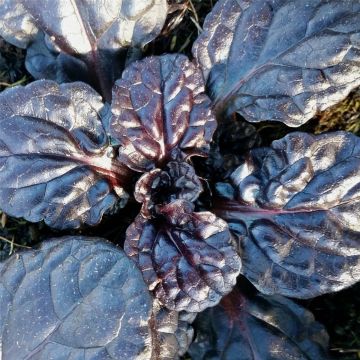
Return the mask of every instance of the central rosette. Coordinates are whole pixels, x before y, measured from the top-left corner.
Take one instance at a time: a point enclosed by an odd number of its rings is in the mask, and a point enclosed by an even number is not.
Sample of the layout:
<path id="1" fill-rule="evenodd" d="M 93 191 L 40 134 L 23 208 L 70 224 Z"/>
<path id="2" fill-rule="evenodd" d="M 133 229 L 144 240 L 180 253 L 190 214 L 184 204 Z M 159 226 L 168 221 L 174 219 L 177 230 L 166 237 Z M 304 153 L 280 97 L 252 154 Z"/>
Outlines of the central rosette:
<path id="1" fill-rule="evenodd" d="M 230 291 L 234 285 L 240 269 L 240 259 L 236 253 L 227 224 L 221 219 L 209 212 L 195 212 L 195 203 L 203 189 L 200 179 L 196 176 L 194 168 L 190 164 L 180 161 L 171 161 L 162 169 L 156 168 L 144 174 L 137 182 L 135 188 L 135 199 L 143 204 L 141 212 L 127 231 L 124 250 L 137 264 L 142 271 L 145 282 L 164 306 L 172 310 L 198 312 L 219 302 L 222 296 Z"/>
<path id="2" fill-rule="evenodd" d="M 136 184 L 135 191 L 135 199 L 142 204 L 141 214 L 146 218 L 154 218 L 160 216 L 164 216 L 172 222 L 177 214 L 179 206 L 182 208 L 181 213 L 185 213 L 185 208 L 193 210 L 193 202 L 196 201 L 203 189 L 200 180 L 195 173 L 194 168 L 190 165 L 184 162 L 179 162 L 173 161 L 168 163 L 164 169 L 155 169 L 141 176 Z"/>

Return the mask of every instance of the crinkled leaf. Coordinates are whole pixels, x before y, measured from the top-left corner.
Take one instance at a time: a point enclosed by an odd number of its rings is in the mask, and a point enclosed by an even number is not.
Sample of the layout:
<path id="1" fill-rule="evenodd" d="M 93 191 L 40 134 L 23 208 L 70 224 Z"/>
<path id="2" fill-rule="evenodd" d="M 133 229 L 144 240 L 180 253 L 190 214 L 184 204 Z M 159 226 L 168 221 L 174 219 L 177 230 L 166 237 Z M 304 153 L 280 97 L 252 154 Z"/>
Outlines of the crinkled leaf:
<path id="1" fill-rule="evenodd" d="M 252 122 L 267 120 L 281 121 L 290 126 L 299 126 L 308 120 L 318 111 L 326 108 L 346 97 L 350 90 L 360 85 L 360 1 L 353 0 L 219 0 L 205 22 L 204 31 L 193 46 L 193 53 L 202 69 L 213 98 L 217 112 L 227 111 L 228 115 L 236 111 Z"/>
<path id="2" fill-rule="evenodd" d="M 215 206 L 214 213 L 227 220 L 237 238 L 243 263 L 242 272 L 261 292 L 301 298 L 310 298 L 326 293 L 340 290 L 360 280 L 360 139 L 350 133 L 339 132 L 317 136 L 303 133 L 292 133 L 282 139 L 273 142 L 270 148 L 262 148 L 251 151 L 247 161 L 232 174 L 232 184 L 217 186 L 224 199 L 219 200 Z"/>
<path id="3" fill-rule="evenodd" d="M 166 309 L 156 300 L 153 302 L 153 314 L 156 331 L 156 335 L 152 340 L 158 355 L 154 357 L 154 360 L 170 360 L 179 359 L 179 357 L 185 354 L 191 344 L 193 337 L 193 329 L 190 325 L 194 319 L 194 316 L 189 315 Z"/>
<path id="4" fill-rule="evenodd" d="M 140 47 L 152 40 L 159 34 L 166 19 L 168 8 L 166 0 L 108 0 L 104 1 L 48 0 L 27 1 L 23 0 L 0 0 L 0 35 L 13 44 L 24 48 L 28 46 L 41 51 L 37 53 L 32 50 L 32 55 L 27 58 L 27 66 L 30 71 L 35 69 L 34 75 L 41 77 L 52 74 L 51 79 L 55 78 L 59 69 L 69 68 L 78 61 L 82 61 L 89 81 L 97 84 L 102 93 L 109 99 L 112 82 L 119 76 L 124 64 L 125 48 L 132 46 Z M 75 70 L 66 76 L 75 77 L 70 80 L 83 80 L 82 76 L 78 77 Z M 44 63 L 52 62 L 55 71 L 50 73 Z M 59 53 L 62 59 L 56 58 Z M 57 51 L 52 53 L 53 48 Z M 41 67 L 45 68 L 43 73 Z M 45 37 L 41 34 L 44 31 Z"/>
<path id="5" fill-rule="evenodd" d="M 111 135 L 120 141 L 119 159 L 133 169 L 142 172 L 150 170 L 156 167 L 161 167 L 171 160 L 182 160 L 193 155 L 203 155 L 208 152 L 213 133 L 216 127 L 216 123 L 210 109 L 210 100 L 204 93 L 204 86 L 201 72 L 184 55 L 166 55 L 159 57 L 150 57 L 132 64 L 124 72 L 121 79 L 117 81 L 113 89 Z"/>
<path id="6" fill-rule="evenodd" d="M 203 178 L 206 178 L 209 183 L 214 183 L 228 179 L 233 171 L 243 162 L 243 158 L 246 152 L 255 147 L 259 147 L 262 142 L 261 130 L 258 131 L 254 125 L 236 116 L 231 118 L 231 121 L 224 121 L 217 129 L 214 135 L 213 143 L 208 158 L 204 161 L 201 160 L 196 162 L 196 168 Z"/>
<path id="7" fill-rule="evenodd" d="M 108 140 L 101 121 L 103 114 L 107 113 L 99 95 L 86 84 L 78 83 L 59 85 L 50 81 L 37 81 L 25 87 L 17 87 L 3 92 L 0 96 L 0 208 L 8 214 L 35 222 L 43 220 L 50 226 L 58 228 L 77 227 L 84 223 L 94 225 L 100 221 L 104 212 L 115 204 L 116 200 L 115 192 L 125 200 L 126 196 L 122 188 L 130 171 L 113 159 L 112 148 L 108 146 Z"/>
<path id="8" fill-rule="evenodd" d="M 197 176 L 193 167 L 185 162 L 169 162 L 163 170 L 159 169 L 154 169 L 142 175 L 136 184 L 134 194 L 135 198 L 138 202 L 143 203 L 141 214 L 145 217 L 156 216 L 156 207 L 159 206 L 165 205 L 177 199 L 192 202 L 196 201 L 196 200 L 203 189 L 200 180 Z"/>
<path id="9" fill-rule="evenodd" d="M 0 357 L 9 360 L 28 359 L 35 360 L 89 358 L 94 360 L 129 359 L 167 360 L 176 359 L 186 350 L 192 338 L 193 331 L 189 324 L 192 320 L 184 319 L 182 314 L 162 308 L 157 301 L 153 300 L 136 265 L 118 248 L 100 238 L 72 237 L 64 237 L 43 242 L 40 249 L 21 252 L 0 265 L 0 344 Z"/>
<path id="10" fill-rule="evenodd" d="M 230 292 L 236 281 L 240 268 L 240 260 L 235 251 L 227 224 L 209 212 L 194 212 L 191 203 L 186 204 L 182 201 L 177 201 L 166 206 L 164 213 L 165 219 L 148 220 L 139 215 L 127 230 L 124 248 L 126 253 L 132 257 L 142 271 L 144 279 L 161 303 L 170 309 L 181 311 L 199 312 L 218 303 L 222 296 Z"/>
<path id="11" fill-rule="evenodd" d="M 178 316 L 178 327 L 175 333 L 179 346 L 178 354 L 182 356 L 186 353 L 193 340 L 194 332 L 193 327 L 189 325 L 192 324 L 196 317 L 197 313 L 180 312 Z"/>
<path id="12" fill-rule="evenodd" d="M 331 356 L 327 355 L 328 337 L 324 327 L 315 321 L 313 315 L 302 307 L 290 300 L 280 296 L 267 296 L 260 294 L 248 294 L 242 288 L 238 287 L 223 299 L 220 304 L 199 314 L 195 322 L 197 336 L 189 351 L 193 360 L 221 360 L 247 360 L 251 359 L 272 360 L 329 360 Z"/>
<path id="13" fill-rule="evenodd" d="M 139 271 L 134 263 L 128 259 L 122 251 L 114 246 L 97 238 L 69 237 L 44 242 L 40 250 L 27 251 L 11 257 L 4 265 L 0 277 L 0 336 L 1 342 L 0 357 L 8 360 L 31 359 L 89 358 L 94 359 L 151 359 L 151 344 L 152 333 L 148 323 L 152 312 L 152 300 Z"/>

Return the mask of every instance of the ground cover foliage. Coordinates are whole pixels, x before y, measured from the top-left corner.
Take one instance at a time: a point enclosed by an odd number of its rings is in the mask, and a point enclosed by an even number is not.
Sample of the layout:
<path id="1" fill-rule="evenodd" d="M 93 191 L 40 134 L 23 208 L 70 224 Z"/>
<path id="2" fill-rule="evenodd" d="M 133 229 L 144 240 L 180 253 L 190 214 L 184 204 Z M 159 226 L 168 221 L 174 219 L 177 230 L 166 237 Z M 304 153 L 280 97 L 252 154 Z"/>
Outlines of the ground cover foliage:
<path id="1" fill-rule="evenodd" d="M 320 107 L 317 112 L 308 116 L 310 120 L 296 129 L 292 129 L 281 123 L 265 121 L 251 124 L 245 121 L 241 114 L 232 114 L 227 121 L 219 124 L 209 148 L 207 158 L 193 157 L 191 164 L 194 168 L 197 176 L 185 165 L 179 167 L 176 162 L 173 166 L 169 160 L 177 160 L 189 157 L 194 148 L 183 144 L 175 149 L 175 158 L 155 156 L 142 159 L 128 157 L 134 151 L 122 151 L 121 156 L 132 169 L 139 172 L 150 170 L 137 182 L 138 177 L 129 179 L 127 187 L 135 189 L 135 199 L 130 196 L 126 207 L 123 211 L 121 201 L 111 202 L 111 207 L 103 216 L 102 222 L 94 228 L 86 225 L 79 230 L 55 230 L 44 223 L 34 224 L 22 219 L 17 219 L 2 213 L 1 224 L 2 248 L 1 253 L 4 261 L 12 252 L 18 252 L 23 247 L 32 247 L 46 239 L 67 235 L 87 235 L 105 238 L 125 249 L 128 255 L 135 260 L 141 270 L 146 283 L 160 301 L 169 310 L 164 310 L 156 301 L 145 310 L 143 317 L 149 316 L 149 327 L 154 333 L 145 336 L 161 339 L 162 349 L 148 349 L 142 354 L 147 358 L 173 358 L 186 349 L 192 334 L 188 326 L 188 319 L 184 322 L 182 310 L 199 311 L 218 302 L 222 296 L 221 291 L 228 293 L 230 289 L 221 290 L 217 287 L 214 294 L 220 292 L 221 296 L 191 297 L 191 302 L 183 295 L 174 299 L 169 298 L 163 287 L 158 286 L 161 275 L 161 263 L 157 262 L 153 263 L 153 270 L 149 271 L 149 264 L 145 255 L 149 250 L 149 245 L 145 241 L 140 247 L 135 243 L 142 231 L 148 234 L 158 231 L 159 245 L 159 252 L 174 236 L 185 242 L 181 232 L 188 234 L 191 230 L 182 227 L 185 219 L 179 219 L 177 210 L 179 206 L 194 219 L 194 226 L 206 218 L 209 223 L 216 223 L 215 218 L 211 218 L 207 211 L 216 207 L 213 195 L 216 191 L 215 183 L 236 184 L 247 196 L 246 185 L 230 176 L 236 168 L 250 160 L 243 157 L 251 149 L 264 146 L 269 148 L 273 142 L 296 130 L 312 134 L 318 134 L 331 131 L 344 130 L 359 135 L 359 91 L 355 88 L 344 100 L 322 112 Z M 316 320 L 322 322 L 330 334 L 330 356 L 341 359 L 357 359 L 360 345 L 358 337 L 360 320 L 358 312 L 359 298 L 358 285 L 334 294 L 324 295 L 306 300 L 290 300 L 275 297 L 279 294 L 292 295 L 275 289 L 272 283 L 270 293 L 262 284 L 260 290 L 269 294 L 268 297 L 259 293 L 244 279 L 239 279 L 236 288 L 230 296 L 224 298 L 217 307 L 211 307 L 199 316 L 194 324 L 196 341 L 184 358 L 218 358 L 220 353 L 231 358 L 236 352 L 240 343 L 243 349 L 251 342 L 246 336 L 240 341 L 241 334 L 232 338 L 222 339 L 224 332 L 220 331 L 222 326 L 228 327 L 225 321 L 227 314 L 230 320 L 239 317 L 239 325 L 255 329 L 259 326 L 258 335 L 266 336 L 269 341 L 269 347 L 263 344 L 259 347 L 263 353 L 258 353 L 259 358 L 288 358 L 292 355 L 300 359 L 304 352 L 310 358 L 328 358 L 325 330 L 317 323 L 313 325 L 314 319 L 300 305 L 313 312 Z M 172 2 L 171 11 L 159 37 L 144 47 L 144 55 L 149 56 L 180 52 L 191 57 L 191 49 L 200 32 L 205 18 L 216 2 L 202 1 L 182 2 Z M 24 68 L 24 52 L 2 41 L 1 82 L 2 89 L 11 87 L 15 84 L 27 84 L 33 80 Z M 230 217 L 234 207 L 230 211 L 219 205 L 216 215 L 230 223 L 230 228 L 235 236 L 242 238 L 243 227 L 238 224 L 232 224 Z M 124 93 L 118 90 L 127 87 L 132 91 L 129 82 L 134 76 L 129 75 L 127 80 L 125 75 L 114 90 L 121 93 L 119 104 L 124 101 Z M 295 347 L 280 347 L 279 352 L 270 354 L 269 349 L 282 339 L 285 345 L 290 338 Z M 133 109 L 113 111 L 117 117 L 131 119 L 132 113 L 138 107 L 136 103 Z M 285 306 L 288 317 L 297 325 L 281 324 L 280 318 Z M 114 342 L 111 348 L 115 357 L 128 346 Z M 175 234 L 164 227 L 163 217 L 166 223 L 174 224 L 182 229 Z M 235 200 L 229 194 L 228 187 L 225 192 L 220 185 L 220 198 Z M 134 145 L 123 136 L 123 130 L 113 129 L 112 134 L 121 132 L 121 143 Z M 227 266 L 222 275 L 231 276 L 231 268 L 236 269 L 237 265 L 233 263 Z M 160 189 L 171 189 L 159 199 L 157 188 L 160 182 Z M 212 121 L 203 111 L 197 111 L 196 117 L 202 116 L 208 123 Z M 255 163 L 261 163 L 263 154 L 254 152 Z M 176 181 L 180 173 L 186 179 L 177 186 Z M 244 359 L 250 359 L 252 349 L 244 351 Z M 228 286 L 234 287 L 234 280 L 224 279 Z M 64 344 L 67 340 L 57 334 L 57 341 Z M 205 322 L 213 320 L 214 331 L 209 333 L 211 326 Z M 65 346 L 85 347 L 89 344 L 73 344 Z M 250 278 L 254 276 L 253 272 L 241 272 Z M 308 297 L 321 295 L 322 291 L 309 295 L 299 297 Z M 105 358 L 105 353 L 99 352 L 97 359 Z M 126 231 L 131 240 L 124 244 Z M 158 206 L 160 200 L 162 204 L 170 203 L 170 207 Z M 225 258 L 229 258 L 228 250 L 222 250 Z M 295 316 L 306 320 L 300 325 Z M 116 194 L 123 194 L 116 183 Z M 262 316 L 266 317 L 265 324 L 260 325 Z M 310 345 L 302 342 L 304 337 L 310 341 Z M 261 120 L 261 114 L 255 112 L 257 120 Z M 223 341 L 233 343 L 233 347 L 225 345 Z M 186 276 L 191 278 L 191 271 L 186 270 Z M 182 191 L 184 183 L 191 186 Z M 181 316 L 175 315 L 174 310 L 180 311 Z M 239 287 L 243 294 L 236 296 Z M 171 254 L 171 246 L 164 251 Z M 200 107 L 203 102 L 208 100 L 204 99 L 198 102 Z M 59 351 L 47 347 L 46 351 Z M 236 321 L 232 322 L 236 333 Z M 141 217 L 134 221 L 140 211 Z M 329 142 L 330 137 L 325 137 L 325 142 Z M 278 315 L 272 308 L 281 311 Z M 154 325 L 155 318 L 161 319 Z M 150 304 L 151 300 L 142 300 Z M 137 342 L 141 349 L 141 340 Z M 204 289 L 198 288 L 200 294 Z M 112 123 L 121 122 L 116 119 Z M 198 149 L 192 153 L 197 155 Z M 52 246 L 50 241 L 47 249 Z M 319 274 L 319 268 L 314 275 Z M 195 278 L 194 284 L 199 284 Z M 157 66 L 153 62 L 150 66 Z M 335 271 L 336 267 L 328 271 Z M 247 227 L 250 223 L 245 221 Z M 111 122 L 109 128 L 111 133 Z"/>

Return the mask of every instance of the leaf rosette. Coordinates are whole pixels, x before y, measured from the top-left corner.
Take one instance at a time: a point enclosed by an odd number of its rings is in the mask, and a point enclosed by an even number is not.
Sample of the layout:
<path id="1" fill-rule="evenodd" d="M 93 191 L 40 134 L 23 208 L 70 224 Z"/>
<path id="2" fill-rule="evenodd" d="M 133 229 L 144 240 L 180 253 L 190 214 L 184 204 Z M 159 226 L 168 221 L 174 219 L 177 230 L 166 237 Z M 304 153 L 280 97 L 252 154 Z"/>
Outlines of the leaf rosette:
<path id="1" fill-rule="evenodd" d="M 168 204 L 176 200 L 185 200 L 189 202 L 195 202 L 202 191 L 202 185 L 200 180 L 196 175 L 194 168 L 190 165 L 184 162 L 169 162 L 164 169 L 165 170 L 157 169 L 151 170 L 140 177 L 136 184 L 134 194 L 136 200 L 142 204 L 141 215 L 148 218 L 155 217 L 161 213 L 161 206 Z"/>

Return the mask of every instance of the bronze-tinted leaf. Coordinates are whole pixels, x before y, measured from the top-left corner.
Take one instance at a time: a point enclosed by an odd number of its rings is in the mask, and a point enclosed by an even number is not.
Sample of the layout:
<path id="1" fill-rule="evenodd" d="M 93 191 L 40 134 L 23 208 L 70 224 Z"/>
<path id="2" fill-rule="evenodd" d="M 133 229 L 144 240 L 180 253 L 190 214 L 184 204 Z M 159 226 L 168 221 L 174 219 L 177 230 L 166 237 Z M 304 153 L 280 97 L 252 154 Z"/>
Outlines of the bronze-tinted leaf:
<path id="1" fill-rule="evenodd" d="M 192 204 L 178 200 L 166 206 L 163 215 L 165 219 L 161 218 L 148 220 L 139 215 L 128 229 L 124 247 L 125 251 L 137 264 L 142 271 L 146 283 L 163 305 L 170 309 L 198 312 L 218 303 L 222 296 L 230 292 L 236 281 L 237 276 L 240 270 L 240 261 L 235 251 L 227 224 L 210 212 L 193 212 Z"/>
<path id="2" fill-rule="evenodd" d="M 272 360 L 329 360 L 331 356 L 327 353 L 328 337 L 324 327 L 315 321 L 312 314 L 294 302 L 281 296 L 266 296 L 258 293 L 248 292 L 239 285 L 230 294 L 223 298 L 220 304 L 198 315 L 194 325 L 197 331 L 197 336 L 189 351 L 193 360 L 247 360 L 251 359 Z"/>
<path id="3" fill-rule="evenodd" d="M 126 49 L 130 46 L 141 47 L 155 38 L 160 33 L 166 18 L 168 9 L 167 0 L 107 0 L 101 1 L 79 0 L 39 0 L 35 1 L 15 0 L 0 0 L 0 35 L 13 44 L 25 48 L 31 46 L 31 55 L 27 59 L 27 67 L 33 74 L 39 78 L 50 75 L 50 79 L 61 81 L 67 78 L 73 81 L 86 79 L 93 85 L 110 101 L 111 87 L 114 81 L 119 77 L 124 66 L 126 55 Z M 53 71 L 49 71 L 50 63 Z M 75 65 L 77 69 L 70 69 Z"/>
<path id="4" fill-rule="evenodd" d="M 360 280 L 360 139 L 350 133 L 338 132 L 316 136 L 303 133 L 292 133 L 281 139 L 273 142 L 271 147 L 252 150 L 247 159 L 232 175 L 232 184 L 218 184 L 218 189 L 223 198 L 218 200 L 213 211 L 219 216 L 227 220 L 233 233 L 237 237 L 239 248 L 243 263 L 242 273 L 261 291 L 267 294 L 280 294 L 292 297 L 309 298 L 330 292 L 338 291 Z"/>
<path id="5" fill-rule="evenodd" d="M 356 0 L 219 0 L 206 19 L 203 32 L 194 44 L 193 53 L 205 76 L 217 112 L 230 114 L 237 111 L 250 122 L 269 120 L 280 121 L 290 126 L 299 126 L 314 116 L 316 112 L 324 109 L 345 98 L 352 89 L 360 85 L 360 26 L 360 2 Z"/>
<path id="6" fill-rule="evenodd" d="M 101 360 L 137 359 L 146 360 L 177 360 L 187 349 L 191 341 L 193 333 L 190 323 L 192 319 L 184 318 L 183 314 L 163 308 L 159 303 L 152 298 L 138 268 L 120 249 L 100 238 L 74 237 L 68 236 L 43 242 L 40 249 L 20 252 L 0 265 L 0 358 L 10 360 L 86 359 Z"/>
<path id="7" fill-rule="evenodd" d="M 120 141 L 119 158 L 124 164 L 137 171 L 144 172 L 157 167 L 162 167 L 172 160 L 180 161 L 194 155 L 206 155 L 209 149 L 209 144 L 216 127 L 216 123 L 210 109 L 210 100 L 204 93 L 204 86 L 201 72 L 183 55 L 165 55 L 158 57 L 150 57 L 132 64 L 124 72 L 121 79 L 117 81 L 113 89 L 111 135 Z"/>
<path id="8" fill-rule="evenodd" d="M 174 360 L 185 354 L 189 347 L 192 341 L 194 332 L 191 324 L 195 316 L 191 315 L 189 316 L 184 313 L 166 309 L 155 299 L 153 303 L 153 322 L 156 332 L 153 341 L 154 348 L 153 351 L 153 356 L 152 360 Z"/>
<path id="9" fill-rule="evenodd" d="M 73 228 L 85 223 L 93 226 L 100 221 L 104 212 L 116 203 L 116 194 L 125 200 L 127 196 L 123 189 L 129 175 L 129 170 L 114 159 L 113 149 L 109 146 L 107 136 L 102 124 L 102 118 L 107 111 L 99 95 L 86 84 L 78 83 L 59 85 L 51 81 L 37 81 L 25 87 L 15 87 L 0 94 L 0 208 L 8 214 L 35 222 L 43 220 L 50 226 L 58 228 Z"/>
<path id="10" fill-rule="evenodd" d="M 133 262 L 127 258 L 121 250 L 99 238 L 66 237 L 44 242 L 39 250 L 24 251 L 11 257 L 3 265 L 0 278 L 0 340 L 2 345 L 0 349 L 0 357 L 9 360 L 30 359 L 35 360 L 73 358 L 90 358 L 96 360 L 127 359 L 151 359 L 152 353 L 151 339 L 154 335 L 149 325 L 152 312 L 152 299 L 139 271 Z"/>

